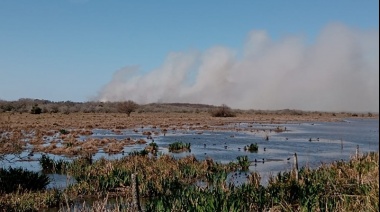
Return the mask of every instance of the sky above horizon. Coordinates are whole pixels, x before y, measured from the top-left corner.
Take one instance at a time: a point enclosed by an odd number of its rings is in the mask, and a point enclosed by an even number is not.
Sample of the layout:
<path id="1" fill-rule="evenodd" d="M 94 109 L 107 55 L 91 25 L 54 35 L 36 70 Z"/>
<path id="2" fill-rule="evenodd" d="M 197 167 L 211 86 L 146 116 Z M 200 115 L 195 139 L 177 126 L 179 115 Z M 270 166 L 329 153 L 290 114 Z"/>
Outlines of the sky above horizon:
<path id="1" fill-rule="evenodd" d="M 297 109 L 306 110 L 379 112 L 379 0 L 356 0 L 282 1 L 278 0 L 260 1 L 228 1 L 224 0 L 196 1 L 138 1 L 64 0 L 60 1 L 42 0 L 0 0 L 0 100 L 16 100 L 20 98 L 45 99 L 55 101 L 118 101 L 130 99 L 142 104 L 154 102 L 182 102 L 220 105 L 226 104 L 234 108 L 249 109 Z"/>

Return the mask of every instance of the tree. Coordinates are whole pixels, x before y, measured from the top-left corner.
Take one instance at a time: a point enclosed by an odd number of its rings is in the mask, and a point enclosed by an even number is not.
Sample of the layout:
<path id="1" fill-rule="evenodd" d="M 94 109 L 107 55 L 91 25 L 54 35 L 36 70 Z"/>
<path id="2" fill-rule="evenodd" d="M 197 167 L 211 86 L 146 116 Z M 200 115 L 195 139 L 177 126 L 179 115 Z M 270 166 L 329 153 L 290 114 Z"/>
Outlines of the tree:
<path id="1" fill-rule="evenodd" d="M 234 112 L 233 112 L 231 108 L 224 104 L 221 105 L 221 106 L 216 109 L 215 109 L 211 111 L 211 115 L 214 117 L 234 117 L 236 116 Z"/>
<path id="2" fill-rule="evenodd" d="M 31 112 L 31 114 L 40 114 L 42 111 L 42 109 L 36 104 L 32 107 Z"/>
<path id="3" fill-rule="evenodd" d="M 135 111 L 138 107 L 139 105 L 133 101 L 129 100 L 128 101 L 120 102 L 117 104 L 117 108 L 118 112 L 122 113 L 126 113 L 128 116 L 129 117 L 131 113 Z"/>

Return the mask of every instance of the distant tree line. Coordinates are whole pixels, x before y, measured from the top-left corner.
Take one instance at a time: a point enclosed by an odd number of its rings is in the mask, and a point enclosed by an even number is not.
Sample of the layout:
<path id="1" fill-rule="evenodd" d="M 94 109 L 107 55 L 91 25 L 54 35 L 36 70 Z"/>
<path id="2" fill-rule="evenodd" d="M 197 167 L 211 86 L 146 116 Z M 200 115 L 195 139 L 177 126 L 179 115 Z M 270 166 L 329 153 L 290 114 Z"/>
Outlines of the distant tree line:
<path id="1" fill-rule="evenodd" d="M 341 114 L 347 116 L 374 117 L 372 116 L 378 117 L 378 113 L 358 113 L 342 112 L 336 113 L 330 112 L 306 111 L 290 109 L 276 110 L 255 110 L 251 109 L 247 110 L 236 109 L 232 109 L 228 106 L 224 104 L 218 106 L 203 104 L 181 103 L 152 103 L 140 105 L 131 100 L 115 102 L 105 102 L 93 101 L 83 102 L 63 101 L 53 102 L 55 101 L 36 99 L 22 98 L 16 101 L 10 101 L 0 100 L 0 113 L 6 112 L 17 113 L 28 113 L 32 114 L 53 113 L 60 113 L 64 114 L 77 113 L 124 113 L 129 116 L 132 112 L 143 113 L 167 112 L 190 113 L 196 113 L 207 112 L 214 117 L 233 117 L 239 114 L 257 114 L 292 115 L 296 115 L 301 116 L 309 114 L 313 114 L 334 116 Z"/>
<path id="2" fill-rule="evenodd" d="M 32 114 L 51 113 L 61 113 L 65 114 L 76 113 L 125 113 L 129 114 L 137 109 L 139 105 L 136 103 L 130 100 L 122 102 L 81 102 L 63 101 L 55 102 L 47 100 L 31 99 L 24 98 L 16 101 L 8 101 L 0 100 L 0 112 L 30 113 Z"/>
<path id="3" fill-rule="evenodd" d="M 46 113 L 60 113 L 64 114 L 77 113 L 124 113 L 129 116 L 132 112 L 136 112 L 140 113 L 145 112 L 172 112 L 191 113 L 208 112 L 216 108 L 215 106 L 202 104 L 176 103 L 153 103 L 142 105 L 140 105 L 131 100 L 115 102 L 101 102 L 95 101 L 83 102 L 63 101 L 53 102 L 55 101 L 36 99 L 22 98 L 16 101 L 10 101 L 0 100 L 0 112 L 23 113 L 39 114 Z"/>

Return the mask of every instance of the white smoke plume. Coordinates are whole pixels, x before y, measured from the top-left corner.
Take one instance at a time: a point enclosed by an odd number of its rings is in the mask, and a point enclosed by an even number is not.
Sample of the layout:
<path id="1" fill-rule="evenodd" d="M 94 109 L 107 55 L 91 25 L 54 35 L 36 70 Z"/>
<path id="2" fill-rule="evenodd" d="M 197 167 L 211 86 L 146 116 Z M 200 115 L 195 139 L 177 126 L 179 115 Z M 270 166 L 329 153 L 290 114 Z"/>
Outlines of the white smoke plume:
<path id="1" fill-rule="evenodd" d="M 171 53 L 161 67 L 143 75 L 138 73 L 138 67 L 130 67 L 117 71 L 110 82 L 99 92 L 98 101 L 111 101 L 132 100 L 141 104 L 157 102 L 198 103 L 217 105 L 226 104 L 232 108 L 249 109 L 302 109 L 300 110 L 375 112 L 379 112 L 379 29 L 367 31 L 349 28 L 336 22 L 324 28 L 313 44 L 305 44 L 304 38 L 295 36 L 286 37 L 278 41 L 271 40 L 265 31 L 252 31 L 249 35 L 244 48 L 239 57 L 235 51 L 224 47 L 215 47 L 203 52 L 193 52 Z"/>

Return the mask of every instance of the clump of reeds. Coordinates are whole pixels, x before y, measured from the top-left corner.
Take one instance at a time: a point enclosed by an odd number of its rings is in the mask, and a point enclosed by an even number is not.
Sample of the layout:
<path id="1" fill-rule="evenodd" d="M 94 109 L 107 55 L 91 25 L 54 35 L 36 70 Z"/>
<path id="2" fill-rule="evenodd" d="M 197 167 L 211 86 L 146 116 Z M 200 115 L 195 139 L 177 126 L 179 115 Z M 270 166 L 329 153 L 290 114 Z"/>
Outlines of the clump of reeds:
<path id="1" fill-rule="evenodd" d="M 63 201 L 63 192 L 57 189 L 50 189 L 48 190 L 38 191 L 34 192 L 30 191 L 20 192 L 16 192 L 5 194 L 0 195 L 0 210 L 3 211 L 41 211 L 42 209 L 53 208 L 58 208 Z"/>
<path id="2" fill-rule="evenodd" d="M 238 163 L 241 169 L 245 171 L 246 170 L 248 170 L 250 165 L 250 161 L 248 160 L 248 156 L 239 156 L 237 157 Z"/>
<path id="3" fill-rule="evenodd" d="M 251 144 L 244 147 L 244 151 L 255 152 L 259 151 L 258 150 L 258 146 L 256 142 L 255 144 Z"/>
<path id="4" fill-rule="evenodd" d="M 57 161 L 51 158 L 47 155 L 46 154 L 42 154 L 41 158 L 39 160 L 40 166 L 42 167 L 42 171 L 45 173 L 63 173 L 67 167 L 69 163 L 69 162 L 62 160 L 64 159 L 57 160 Z"/>
<path id="5" fill-rule="evenodd" d="M 153 154 L 154 155 L 156 155 L 158 151 L 158 147 L 157 143 L 153 142 L 149 143 L 145 148 L 145 150 Z"/>
<path id="6" fill-rule="evenodd" d="M 217 211 L 326 211 L 355 211 L 359 209 L 363 211 L 379 211 L 379 206 L 378 153 L 370 153 L 358 158 L 355 158 L 348 162 L 337 162 L 330 165 L 326 165 L 314 170 L 303 168 L 299 171 L 299 178 L 297 179 L 289 172 L 280 173 L 270 179 L 268 186 L 264 187 L 259 184 L 260 178 L 257 174 L 248 176 L 248 182 L 238 187 L 231 185 L 215 184 L 207 189 L 201 188 L 194 186 L 187 187 L 173 194 L 158 196 L 147 202 L 147 211 L 164 211 L 170 209 L 176 211 L 188 210 Z"/>
<path id="7" fill-rule="evenodd" d="M 189 151 L 190 153 L 191 149 L 191 144 L 189 143 L 180 142 L 178 141 L 179 142 L 175 142 L 171 144 L 169 144 L 168 150 L 169 148 L 169 152 L 176 152 L 176 153 L 178 152 Z"/>

